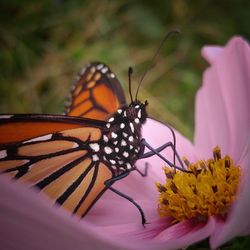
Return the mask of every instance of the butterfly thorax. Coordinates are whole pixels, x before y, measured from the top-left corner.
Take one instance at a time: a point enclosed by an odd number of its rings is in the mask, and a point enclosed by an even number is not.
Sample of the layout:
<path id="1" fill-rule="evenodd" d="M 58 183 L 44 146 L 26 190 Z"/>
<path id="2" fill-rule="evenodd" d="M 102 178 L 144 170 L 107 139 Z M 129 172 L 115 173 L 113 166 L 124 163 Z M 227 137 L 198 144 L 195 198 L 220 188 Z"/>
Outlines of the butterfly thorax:
<path id="1" fill-rule="evenodd" d="M 144 148 L 141 142 L 141 130 L 143 123 L 145 123 L 147 116 L 146 109 L 147 101 L 145 104 L 138 102 L 133 102 L 129 105 L 124 106 L 121 108 L 109 118 L 106 124 L 106 128 L 101 140 L 97 143 L 91 143 L 90 148 L 96 152 L 93 156 L 93 160 L 96 161 L 102 160 L 104 162 L 109 166 L 117 173 L 129 170 L 133 167 L 135 163 L 143 152 Z"/>

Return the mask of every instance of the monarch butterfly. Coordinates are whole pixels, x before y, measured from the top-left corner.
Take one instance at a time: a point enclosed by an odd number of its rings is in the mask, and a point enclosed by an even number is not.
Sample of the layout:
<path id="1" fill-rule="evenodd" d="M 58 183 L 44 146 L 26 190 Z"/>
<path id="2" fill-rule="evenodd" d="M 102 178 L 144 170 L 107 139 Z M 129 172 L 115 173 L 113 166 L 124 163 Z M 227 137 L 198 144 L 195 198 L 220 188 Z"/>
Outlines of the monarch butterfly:
<path id="1" fill-rule="evenodd" d="M 131 99 L 131 103 L 127 105 L 121 85 L 114 74 L 106 64 L 96 62 L 86 65 L 80 72 L 72 89 L 69 104 L 65 115 L 20 114 L 16 115 L 0 115 L 0 174 L 8 174 L 14 178 L 39 189 L 49 196 L 55 202 L 78 216 L 83 217 L 91 208 L 104 192 L 108 189 L 123 197 L 133 203 L 140 212 L 142 224 L 146 223 L 145 216 L 140 206 L 131 198 L 112 187 L 115 182 L 127 176 L 131 171 L 136 170 L 143 176 L 146 174 L 137 169 L 135 164 L 138 159 L 146 158 L 156 154 L 173 167 L 179 168 L 158 153 L 166 147 L 176 148 L 173 142 L 169 142 L 154 150 L 141 136 L 141 128 L 147 117 L 146 107 L 148 102 L 142 103 L 137 99 L 139 84 L 134 101 L 132 96 L 130 77 L 133 69 L 129 68 L 129 91 Z M 144 153 L 145 147 L 149 149 L 148 153 Z M 176 152 L 177 159 L 181 162 Z"/>

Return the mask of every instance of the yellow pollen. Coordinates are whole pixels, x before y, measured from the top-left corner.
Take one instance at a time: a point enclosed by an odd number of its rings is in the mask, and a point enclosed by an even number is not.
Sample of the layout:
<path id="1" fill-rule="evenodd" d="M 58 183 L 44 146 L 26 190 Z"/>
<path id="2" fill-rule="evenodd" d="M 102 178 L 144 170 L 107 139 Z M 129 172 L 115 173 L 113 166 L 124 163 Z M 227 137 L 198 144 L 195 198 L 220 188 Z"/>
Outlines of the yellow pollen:
<path id="1" fill-rule="evenodd" d="M 169 167 L 164 167 L 164 171 L 167 179 L 165 184 L 156 183 L 159 192 L 158 205 L 158 212 L 161 217 L 169 216 L 173 218 L 173 222 L 177 222 L 189 219 L 205 220 L 210 216 L 217 215 L 223 218 L 225 217 L 230 206 L 235 198 L 240 176 L 240 166 L 233 166 L 233 161 L 228 155 L 221 159 L 221 152 L 218 146 L 213 149 L 213 158 L 209 159 L 205 161 L 201 160 L 195 163 L 190 163 L 185 157 L 183 160 L 186 165 L 189 172 L 176 171 Z"/>

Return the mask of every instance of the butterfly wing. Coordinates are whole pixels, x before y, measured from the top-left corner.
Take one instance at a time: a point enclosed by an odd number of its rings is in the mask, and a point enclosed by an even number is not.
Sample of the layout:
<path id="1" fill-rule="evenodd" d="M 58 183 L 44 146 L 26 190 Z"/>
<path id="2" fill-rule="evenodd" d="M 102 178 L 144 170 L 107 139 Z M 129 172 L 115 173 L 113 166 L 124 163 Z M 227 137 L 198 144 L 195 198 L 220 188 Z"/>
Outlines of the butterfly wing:
<path id="1" fill-rule="evenodd" d="M 106 124 L 101 121 L 96 121 L 89 119 L 85 119 L 74 117 L 69 117 L 61 115 L 51 115 L 29 114 L 22 115 L 0 115 L 0 144 L 8 143 L 12 143 L 48 134 L 57 132 L 59 131 L 71 129 L 83 127 L 88 125 L 93 126 L 93 125 L 102 127 Z"/>
<path id="2" fill-rule="evenodd" d="M 95 63 L 87 64 L 81 71 L 77 77 L 75 84 L 74 84 L 71 92 L 69 104 L 67 108 L 66 114 L 69 116 L 74 116 L 83 117 L 101 120 L 105 120 L 122 105 L 126 104 L 125 96 L 122 88 L 119 82 L 114 74 L 106 64 L 100 63 Z"/>
<path id="3" fill-rule="evenodd" d="M 4 116 L 0 116 L 0 173 L 8 175 L 42 191 L 58 204 L 64 207 L 73 213 L 83 217 L 98 198 L 106 189 L 104 181 L 113 177 L 112 169 L 104 163 L 97 161 L 93 161 L 93 153 L 89 147 L 89 143 L 100 140 L 105 122 L 72 117 L 52 115 L 15 115 L 10 117 Z"/>

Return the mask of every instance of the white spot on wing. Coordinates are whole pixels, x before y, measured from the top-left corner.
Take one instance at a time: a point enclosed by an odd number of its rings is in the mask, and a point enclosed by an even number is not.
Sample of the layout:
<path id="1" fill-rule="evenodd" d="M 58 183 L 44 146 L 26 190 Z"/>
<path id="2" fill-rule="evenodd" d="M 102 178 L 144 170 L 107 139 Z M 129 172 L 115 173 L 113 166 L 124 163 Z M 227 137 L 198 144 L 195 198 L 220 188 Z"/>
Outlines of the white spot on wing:
<path id="1" fill-rule="evenodd" d="M 0 153 L 0 159 L 4 158 L 8 155 L 7 154 L 6 150 L 1 150 Z"/>
<path id="2" fill-rule="evenodd" d="M 112 132 L 111 135 L 112 138 L 117 138 L 118 135 L 116 133 Z"/>
<path id="3" fill-rule="evenodd" d="M 76 82 L 71 86 L 70 91 L 74 91 L 76 87 L 76 83 L 78 83 Z M 67 97 L 70 99 L 71 99 L 71 96 Z M 78 76 L 79 78 L 81 77 L 79 76 Z M 77 81 L 77 79 L 75 80 Z"/>
<path id="4" fill-rule="evenodd" d="M 79 81 L 81 77 L 78 75 L 75 77 L 75 81 L 79 82 L 77 81 Z M 75 85 L 74 88 L 72 89 L 75 89 Z"/>
<path id="5" fill-rule="evenodd" d="M 109 70 L 107 69 L 109 68 L 105 67 L 100 71 L 104 74 Z"/>
<path id="6" fill-rule="evenodd" d="M 119 152 L 119 148 L 117 147 L 115 147 L 115 152 L 118 153 Z"/>
<path id="7" fill-rule="evenodd" d="M 134 132 L 134 126 L 130 121 L 130 127 L 133 134 Z"/>
<path id="8" fill-rule="evenodd" d="M 122 140 L 121 143 L 122 146 L 126 146 L 127 144 L 125 140 Z"/>
<path id="9" fill-rule="evenodd" d="M 128 140 L 131 142 L 133 142 L 134 139 L 133 136 L 129 136 Z"/>
<path id="10" fill-rule="evenodd" d="M 129 155 L 129 153 L 125 151 L 123 152 L 123 156 L 127 158 Z"/>
<path id="11" fill-rule="evenodd" d="M 123 112 L 121 111 L 123 110 L 119 109 L 116 111 L 120 114 Z"/>
<path id="12" fill-rule="evenodd" d="M 96 155 L 93 155 L 92 157 L 93 161 L 98 161 L 99 159 L 100 158 Z"/>
<path id="13" fill-rule="evenodd" d="M 112 164 L 116 164 L 116 161 L 111 159 L 110 162 Z"/>
<path id="14" fill-rule="evenodd" d="M 27 143 L 39 141 L 43 141 L 50 140 L 52 138 L 52 134 L 47 134 L 49 135 L 46 135 L 38 137 L 25 141 L 24 143 Z"/>
<path id="15" fill-rule="evenodd" d="M 125 128 L 125 124 L 123 123 L 121 123 L 120 126 L 121 129 Z"/>
<path id="16" fill-rule="evenodd" d="M 113 73 L 111 73 L 110 76 L 111 78 L 115 78 L 115 74 Z"/>
<path id="17" fill-rule="evenodd" d="M 74 143 L 72 147 L 73 148 L 77 148 L 79 146 L 78 143 Z"/>
<path id="18" fill-rule="evenodd" d="M 141 108 L 138 112 L 138 118 L 141 118 Z"/>
<path id="19" fill-rule="evenodd" d="M 106 146 L 104 149 L 105 153 L 110 154 L 112 153 L 112 149 L 110 147 Z"/>
<path id="20" fill-rule="evenodd" d="M 92 143 L 88 145 L 92 148 L 90 149 L 92 149 L 96 152 L 97 152 L 101 149 L 100 148 L 99 144 L 95 143 Z"/>
<path id="21" fill-rule="evenodd" d="M 107 121 L 109 122 L 113 122 L 114 121 L 114 117 L 112 117 Z"/>
<path id="22" fill-rule="evenodd" d="M 132 167 L 130 163 L 126 163 L 127 169 L 131 169 Z"/>
<path id="23" fill-rule="evenodd" d="M 99 70 L 101 70 L 102 69 L 104 65 L 102 64 L 100 64 L 95 67 Z"/>
<path id="24" fill-rule="evenodd" d="M 103 140 L 106 142 L 108 142 L 108 137 L 105 135 L 103 135 Z"/>
<path id="25" fill-rule="evenodd" d="M 139 122 L 140 122 L 138 118 L 135 118 L 135 123 L 139 124 Z"/>
<path id="26" fill-rule="evenodd" d="M 124 132 L 122 133 L 125 138 L 129 135 L 128 134 Z"/>
<path id="27" fill-rule="evenodd" d="M 107 123 L 106 126 L 108 128 L 110 128 L 110 123 Z"/>
<path id="28" fill-rule="evenodd" d="M 86 67 L 85 67 L 81 69 L 80 74 L 81 75 L 83 75 L 85 73 L 86 69 Z"/>
<path id="29" fill-rule="evenodd" d="M 15 115 L 0 115 L 0 119 L 8 119 L 14 116 Z"/>

